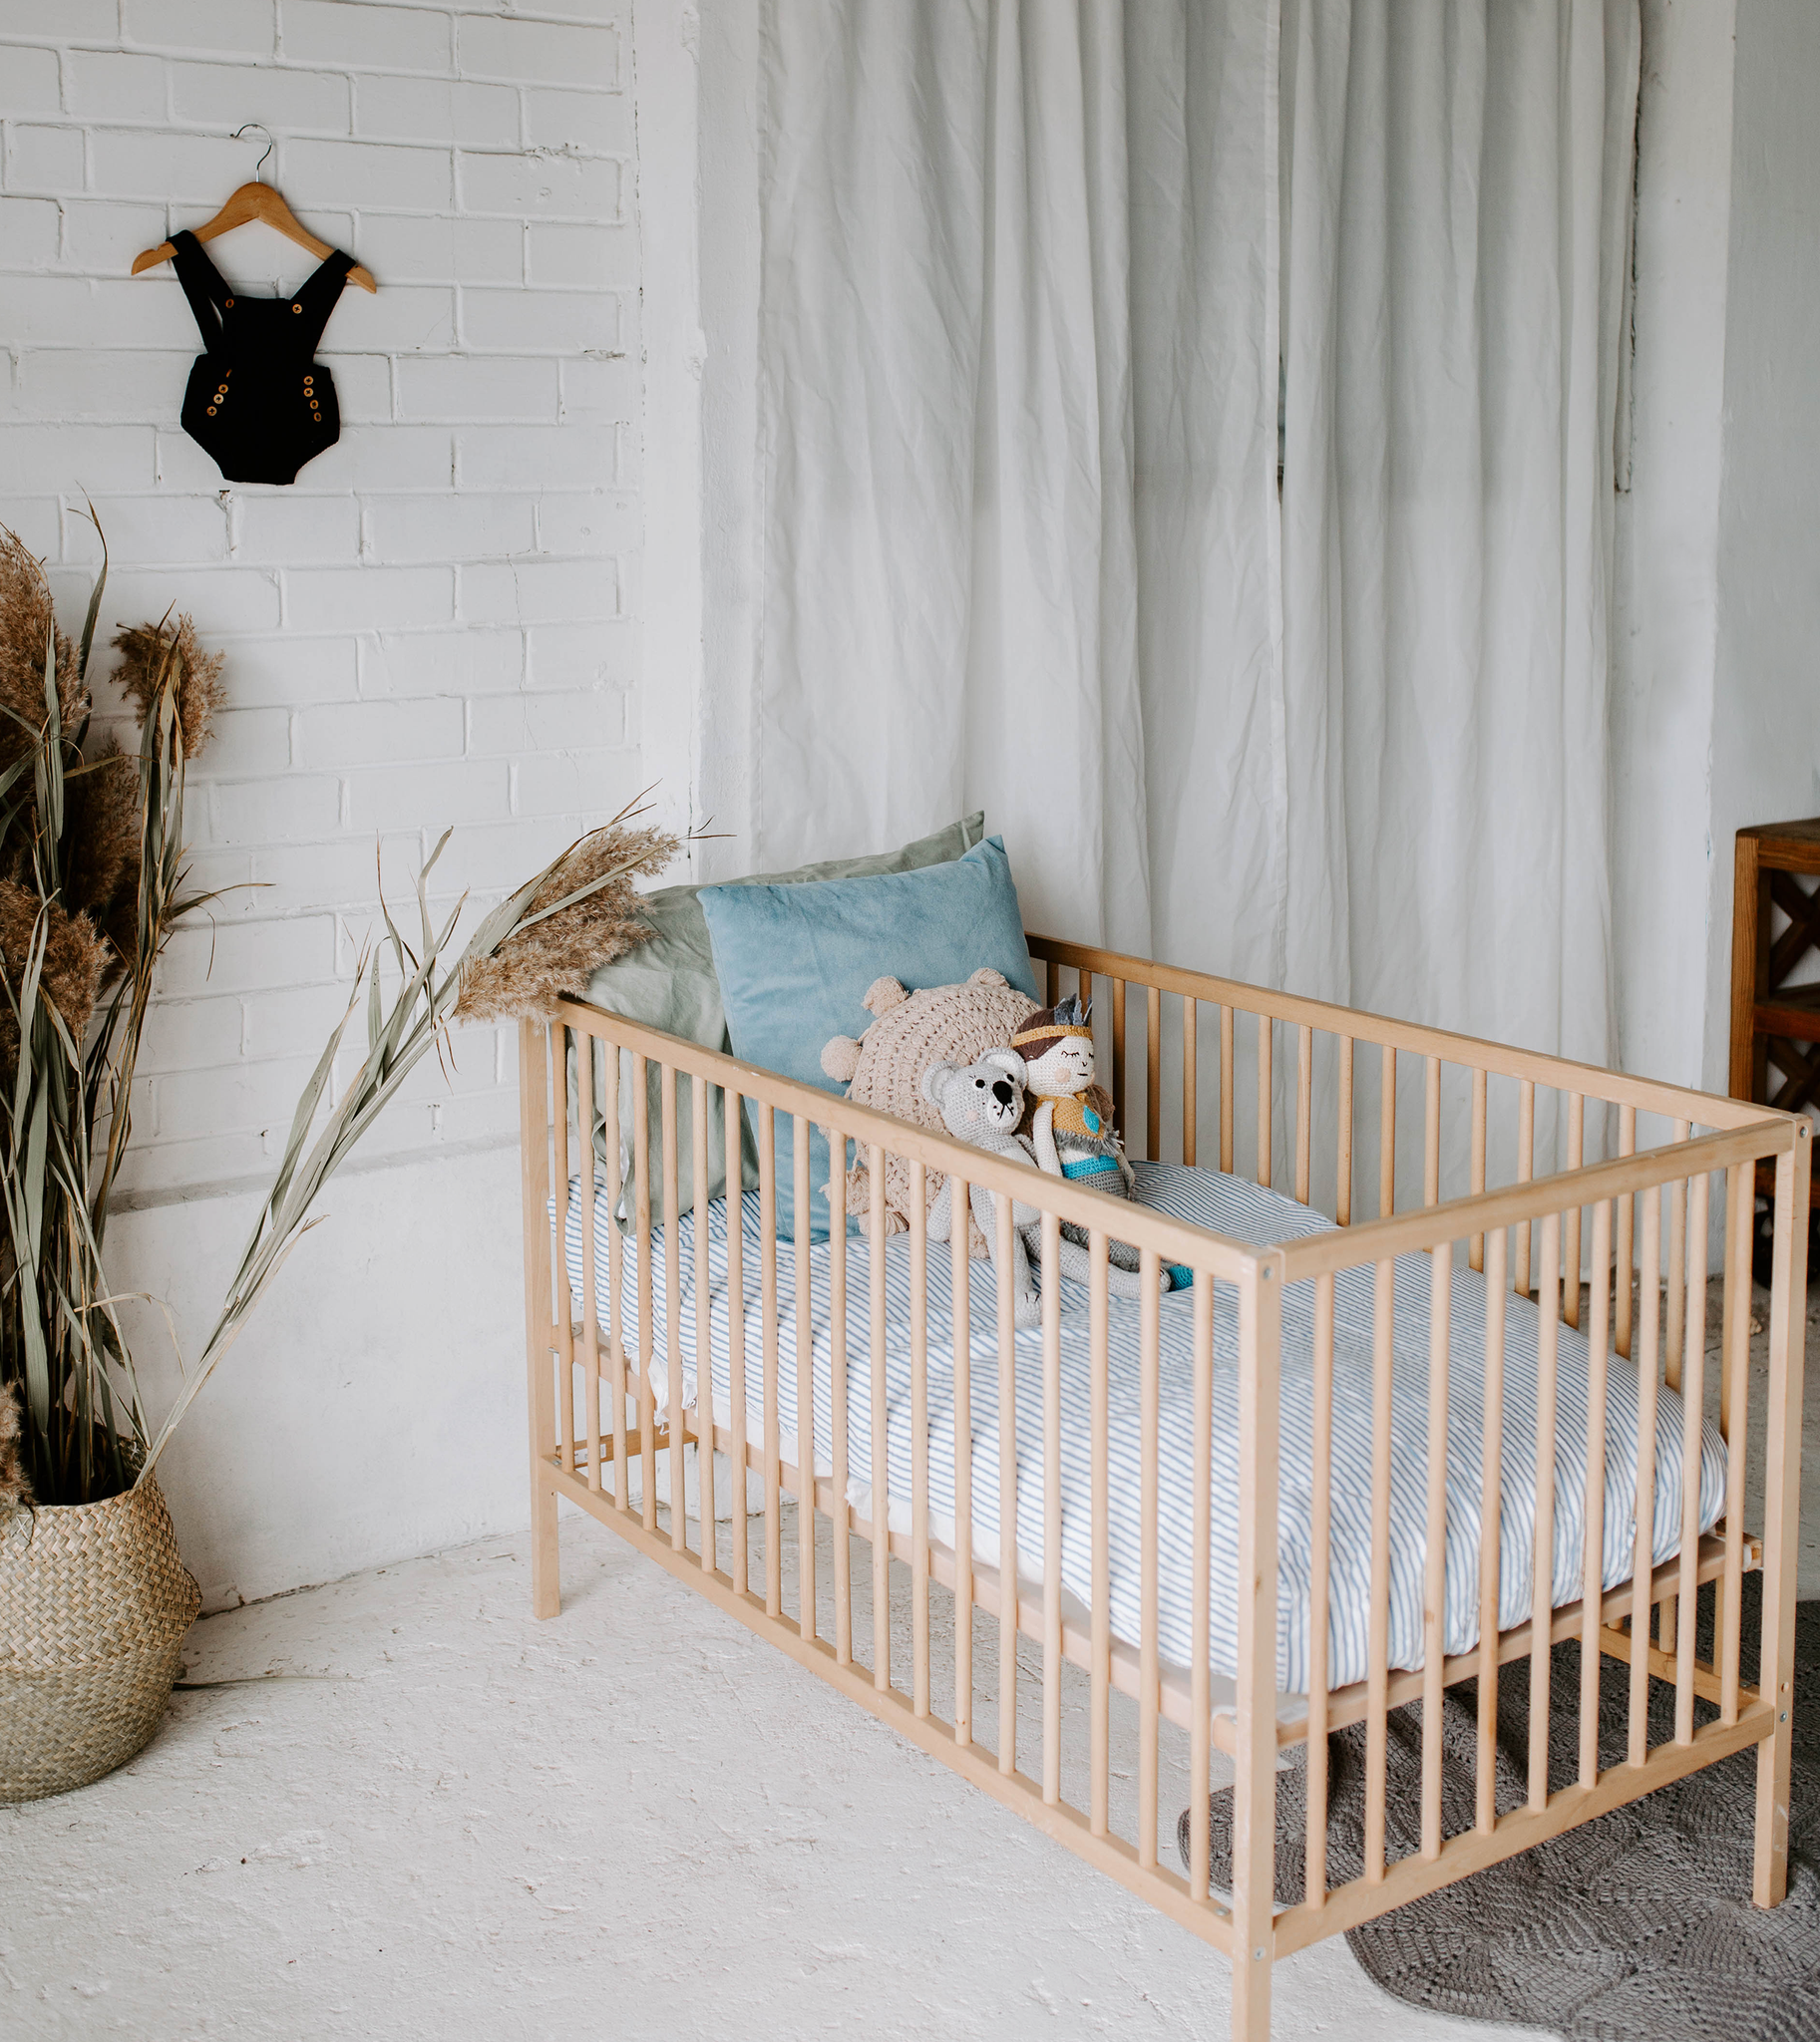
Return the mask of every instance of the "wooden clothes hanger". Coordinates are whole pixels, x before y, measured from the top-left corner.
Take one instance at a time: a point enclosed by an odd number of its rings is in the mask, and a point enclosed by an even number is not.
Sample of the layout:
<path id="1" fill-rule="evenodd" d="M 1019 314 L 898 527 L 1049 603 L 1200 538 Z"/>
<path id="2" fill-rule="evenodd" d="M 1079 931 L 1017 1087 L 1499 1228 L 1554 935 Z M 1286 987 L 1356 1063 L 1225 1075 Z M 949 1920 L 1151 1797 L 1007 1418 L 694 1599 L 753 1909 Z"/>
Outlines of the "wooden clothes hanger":
<path id="1" fill-rule="evenodd" d="M 213 217 L 193 230 L 196 240 L 204 243 L 240 225 L 255 221 L 266 223 L 322 260 L 336 251 L 299 222 L 280 193 L 257 176 L 272 149 L 268 135 L 268 146 L 255 171 L 255 179 L 236 188 Z M 168 240 L 137 255 L 131 267 L 134 275 L 173 259 L 177 252 L 174 243 Z M 375 293 L 376 281 L 364 266 L 356 265 L 347 270 L 347 280 Z"/>

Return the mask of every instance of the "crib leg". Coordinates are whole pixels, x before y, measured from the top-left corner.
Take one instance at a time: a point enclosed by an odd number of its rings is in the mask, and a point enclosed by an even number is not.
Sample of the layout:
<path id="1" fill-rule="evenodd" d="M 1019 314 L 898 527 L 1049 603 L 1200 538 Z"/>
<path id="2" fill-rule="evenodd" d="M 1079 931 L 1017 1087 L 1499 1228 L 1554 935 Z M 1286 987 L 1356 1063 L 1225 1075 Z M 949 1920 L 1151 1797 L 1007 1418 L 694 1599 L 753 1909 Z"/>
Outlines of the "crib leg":
<path id="1" fill-rule="evenodd" d="M 1255 1947 L 1237 1950 L 1234 1960 L 1234 1971 L 1232 2032 L 1233 2042 L 1271 2042 L 1271 1988 L 1272 1958 L 1268 1946 L 1261 1950 Z"/>
<path id="2" fill-rule="evenodd" d="M 532 1586 L 533 1614 L 539 1618 L 554 1617 L 560 1612 L 559 1555 L 556 1493 L 543 1478 L 543 1471 L 538 1469 L 533 1472 L 532 1503 Z"/>
<path id="3" fill-rule="evenodd" d="M 1759 1690 L 1777 1711 L 1774 1731 L 1759 1747 L 1752 1898 L 1757 1907 L 1776 1907 L 1786 1896 L 1792 1750 L 1793 1671 L 1802 1439 L 1799 1418 L 1777 1430 L 1775 1418 L 1802 1410 L 1806 1289 L 1806 1220 L 1810 1200 L 1811 1124 L 1798 1122 L 1793 1150 L 1779 1158 L 1776 1167 L 1773 1262 L 1768 1332 L 1769 1360 L 1768 1409 L 1772 1415 L 1765 1481 L 1765 1541 Z"/>

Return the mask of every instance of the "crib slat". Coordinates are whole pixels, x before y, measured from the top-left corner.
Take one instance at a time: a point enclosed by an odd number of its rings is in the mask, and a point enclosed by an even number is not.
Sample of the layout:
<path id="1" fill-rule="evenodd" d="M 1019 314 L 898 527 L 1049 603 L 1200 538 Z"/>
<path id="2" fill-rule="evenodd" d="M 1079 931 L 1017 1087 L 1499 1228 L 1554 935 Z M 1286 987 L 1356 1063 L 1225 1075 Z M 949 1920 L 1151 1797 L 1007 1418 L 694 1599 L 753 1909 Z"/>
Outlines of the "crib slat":
<path id="1" fill-rule="evenodd" d="M 1365 1877 L 1369 1883 L 1381 1882 L 1385 1870 L 1385 1808 L 1387 1753 L 1389 1568 L 1394 1260 L 1386 1257 L 1375 1261 L 1373 1368 L 1370 1596 L 1368 1633 Z M 1386 1050 L 1387 1075 L 1393 1053 Z"/>
<path id="2" fill-rule="evenodd" d="M 1535 1081 L 1526 1079 L 1519 1082 L 1519 1106 L 1516 1180 L 1520 1185 L 1532 1182 L 1534 1177 Z M 1523 1220 L 1518 1223 L 1516 1230 L 1515 1287 L 1520 1294 L 1528 1295 L 1532 1288 L 1533 1221 Z"/>
<path id="3" fill-rule="evenodd" d="M 1530 1696 L 1529 1705 L 1529 1806 L 1536 1811 L 1546 1809 L 1548 1799 L 1549 1709 L 1552 1640 L 1555 1495 L 1555 1444 L 1560 1320 L 1556 1301 L 1560 1282 L 1560 1217 L 1551 1211 L 1542 1221 L 1535 1464 L 1534 1483 L 1536 1500 L 1532 1565 Z"/>
<path id="4" fill-rule="evenodd" d="M 1126 1050 L 1126 980 L 1115 978 L 1110 981 L 1113 995 L 1113 1019 L 1112 1036 L 1113 1058 L 1113 1089 L 1116 1129 L 1128 1143 L 1130 1136 Z"/>
<path id="5" fill-rule="evenodd" d="M 1680 1390 L 1683 1362 L 1687 1233 L 1687 1181 L 1676 1179 L 1668 1188 L 1668 1266 L 1664 1305 L 1664 1380 L 1668 1387 Z M 1685 1144 L 1691 1134 L 1690 1124 L 1685 1120 L 1675 1121 L 1672 1141 Z M 1663 1605 L 1664 1616 L 1672 1605 Z"/>
<path id="6" fill-rule="evenodd" d="M 1043 1549 L 1044 1624 L 1043 1641 L 1043 1800 L 1054 1807 L 1060 1802 L 1062 1621 L 1061 1602 L 1061 1414 L 1059 1218 L 1045 1210 L 1040 1226 L 1043 1399 Z"/>
<path id="7" fill-rule="evenodd" d="M 1333 1409 L 1334 1275 L 1329 1271 L 1315 1278 L 1312 1356 L 1309 1644 L 1305 1794 L 1305 1900 L 1310 1907 L 1320 1907 L 1326 1898 L 1327 1731 L 1329 1668 L 1332 1419 Z M 1211 1383 L 1205 1420 L 1197 1402 L 1197 1450 L 1211 1426 Z M 1196 1509 L 1211 1485 L 1211 1465 L 1206 1474 L 1196 1465 Z M 1196 1574 L 1196 1612 L 1199 1620 L 1206 1604 L 1208 1580 Z M 1205 1662 L 1205 1640 L 1198 1637 L 1196 1666 Z M 1194 1714 L 1197 1728 L 1206 1712 L 1199 1703 Z M 1204 1785 L 1195 1806 L 1205 1801 Z"/>
<path id="8" fill-rule="evenodd" d="M 1581 1642 L 1580 1785 L 1590 1789 L 1598 1784 L 1601 1677 L 1601 1603 L 1604 1580 L 1607 1409 L 1612 1282 L 1612 1202 L 1602 1199 L 1594 1206 L 1589 1329 L 1587 1469 L 1582 1592 L 1584 1616 Z"/>
<path id="9" fill-rule="evenodd" d="M 829 1252 L 831 1400 L 831 1500 L 833 1507 L 832 1573 L 835 1608 L 835 1652 L 838 1665 L 851 1666 L 853 1658 L 852 1565 L 852 1508 L 849 1502 L 850 1468 L 848 1353 L 848 1240 L 845 1186 L 846 1138 L 831 1126 L 824 1131 L 830 1159 L 830 1229 Z M 957 1382 L 964 1381 L 964 1358 L 957 1357 Z"/>
<path id="10" fill-rule="evenodd" d="M 1426 1467 L 1426 1503 L 1422 1730 L 1422 1857 L 1434 1860 L 1441 1850 L 1441 1716 L 1445 1654 L 1446 1473 L 1449 1373 L 1451 1243 L 1438 1245 L 1430 1251 L 1430 1333 Z M 1439 1070 L 1432 1060 L 1431 1096 Z"/>
<path id="11" fill-rule="evenodd" d="M 781 1506 L 781 1458 L 778 1365 L 778 1314 L 774 1109 L 761 1101 L 757 1109 L 760 1188 L 761 1340 L 763 1393 L 764 1508 L 767 1614 L 775 1618 L 782 1614 Z"/>
<path id="12" fill-rule="evenodd" d="M 889 1520 L 889 1429 L 886 1342 L 887 1335 L 886 1264 L 885 1151 L 878 1145 L 867 1146 L 871 1201 L 868 1257 L 870 1290 L 871 1533 L 875 1688 L 883 1693 L 891 1688 L 891 1629 Z"/>
<path id="13" fill-rule="evenodd" d="M 1507 1230 L 1500 1226 L 1484 1236 L 1485 1312 L 1481 1512 L 1480 1526 L 1475 1827 L 1488 1834 L 1496 1823 L 1496 1747 L 1499 1674 L 1499 1634 L 1501 1563 L 1501 1501 Z"/>
<path id="14" fill-rule="evenodd" d="M 997 1308 L 998 1417 L 999 1429 L 999 1692 L 998 1769 L 1007 1778 L 1016 1771 L 1017 1733 L 1017 1631 L 1014 1617 L 1007 1619 L 1007 1606 L 1013 1606 L 1018 1578 L 1017 1502 L 1017 1419 L 1014 1300 L 1010 1280 L 1013 1234 L 1011 1200 L 996 1193 L 991 1200 L 995 1214 L 995 1284 Z"/>
<path id="15" fill-rule="evenodd" d="M 1686 1181 L 1677 1179 L 1668 1188 L 1668 1269 L 1664 1293 L 1664 1384 L 1678 1392 L 1682 1381 L 1686 1267 Z M 1673 1659 L 1677 1654 L 1676 1632 L 1679 1596 L 1667 1598 L 1656 1606 L 1657 1645 L 1662 1654 Z M 1689 1121 L 1676 1120 L 1671 1140 L 1683 1144 L 1692 1132 Z"/>
<path id="16" fill-rule="evenodd" d="M 552 1037 L 553 1150 L 560 1277 L 555 1290 L 560 1306 L 556 1345 L 561 1388 L 555 1406 L 558 1457 L 565 1472 L 573 1475 L 575 1468 L 574 1413 L 574 1350 L 567 1253 L 567 1244 L 571 1205 L 569 1187 L 571 1171 L 567 1140 L 566 1029 L 558 1027 Z"/>
<path id="17" fill-rule="evenodd" d="M 625 1375 L 624 1332 L 621 1314 L 621 1238 L 616 1216 L 622 1197 L 622 1160 L 619 1127 L 619 1054 L 615 1045 L 605 1044 L 603 1062 L 605 1093 L 603 1116 L 607 1151 L 608 1250 L 608 1360 L 611 1371 L 611 1415 L 616 1506 L 622 1510 L 629 1507 L 625 1429 Z"/>
<path id="18" fill-rule="evenodd" d="M 1630 1646 L 1631 1663 L 1628 1759 L 1632 1765 L 1642 1765 L 1647 1754 L 1647 1704 L 1654 1478 L 1655 1419 L 1660 1368 L 1660 1188 L 1652 1185 L 1641 1193 L 1641 1253 L 1638 1376 L 1638 1465 Z"/>
<path id="19" fill-rule="evenodd" d="M 973 1613 L 971 1461 L 972 1451 L 970 1360 L 970 1262 L 968 1250 L 969 1187 L 964 1180 L 950 1178 L 949 1234 L 952 1374 L 954 1402 L 955 1576 L 954 1597 L 954 1739 L 964 1749 L 972 1741 L 972 1645 Z"/>
<path id="20" fill-rule="evenodd" d="M 797 1483 L 797 1530 L 799 1592 L 799 1636 L 813 1641 L 818 1631 L 816 1568 L 814 1325 L 811 1303 L 811 1142 L 814 1126 L 801 1114 L 794 1116 L 794 1225 L 795 1411 Z"/>
<path id="21" fill-rule="evenodd" d="M 649 1148 L 647 1060 L 635 1052 L 632 1058 L 631 1081 L 633 1090 L 635 1221 L 638 1248 L 637 1291 L 639 1313 L 637 1378 L 635 1388 L 640 1444 L 642 1526 L 648 1532 L 656 1531 L 656 1475 L 654 1405 L 650 1377 L 652 1348 L 651 1213 L 649 1175 Z"/>
<path id="22" fill-rule="evenodd" d="M 1182 1160 L 1186 1166 L 1194 1167 L 1197 1159 L 1198 1117 L 1198 1001 L 1192 993 L 1182 996 L 1183 1024 L 1183 1087 Z"/>
<path id="23" fill-rule="evenodd" d="M 694 1288 L 697 1467 L 700 1515 L 698 1554 L 703 1571 L 712 1573 L 717 1566 L 713 1389 L 710 1327 L 711 1301 L 709 1244 L 710 1204 L 707 1192 L 707 1113 L 710 1082 L 703 1076 L 694 1076 L 691 1089 L 692 1133 Z"/>
<path id="24" fill-rule="evenodd" d="M 911 1422 L 910 1461 L 912 1672 L 911 1681 L 912 1713 L 921 1719 L 929 1713 L 929 1614 L 928 1460 L 927 1265 L 925 1172 L 922 1163 L 910 1163 L 909 1222 L 910 1238 Z"/>
<path id="25" fill-rule="evenodd" d="M 1147 988 L 1147 1022 L 1146 1157 L 1152 1161 L 1161 1161 L 1161 1114 L 1162 1094 L 1161 1071 L 1161 988 L 1153 985 Z"/>
<path id="26" fill-rule="evenodd" d="M 1197 1901 L 1207 1897 L 1211 1851 L 1209 1803 L 1211 1735 L 1210 1648 L 1212 1437 L 1213 1417 L 1213 1276 L 1207 1271 L 1196 1271 L 1193 1289 L 1194 1342 L 1192 1531 L 1194 1558 L 1191 1642 L 1190 1892 Z"/>
<path id="27" fill-rule="evenodd" d="M 682 1409 L 682 1358 L 680 1316 L 681 1268 L 679 1210 L 676 1067 L 664 1062 L 660 1067 L 661 1130 L 664 1180 L 663 1206 L 665 1239 L 666 1391 L 672 1550 L 686 1553 L 685 1428 Z"/>
<path id="28" fill-rule="evenodd" d="M 1220 1007 L 1220 1170 L 1230 1176 L 1234 1170 L 1235 1140 L 1235 1017 L 1233 1008 L 1228 1005 Z"/>
<path id="29" fill-rule="evenodd" d="M 728 1258 L 729 1395 L 732 1441 L 730 1468 L 732 1554 L 732 1580 L 736 1593 L 745 1594 L 749 1586 L 749 1548 L 747 1436 L 746 1339 L 744 1299 L 743 1172 L 741 1129 L 743 1097 L 731 1088 L 723 1088 Z"/>
<path id="30" fill-rule="evenodd" d="M 1485 1191 L 1487 1149 L 1487 1117 L 1488 1075 L 1484 1069 L 1474 1068 L 1471 1077 L 1470 1189 L 1474 1196 Z M 1484 1234 L 1475 1234 L 1469 1238 L 1469 1266 L 1476 1271 L 1484 1270 L 1485 1240 Z"/>
<path id="31" fill-rule="evenodd" d="M 1352 1195 L 1354 1039 L 1342 1036 L 1338 1041 L 1338 1089 L 1336 1143 L 1336 1221 L 1342 1226 L 1350 1224 Z"/>
<path id="32" fill-rule="evenodd" d="M 1577 1203 L 1567 1213 L 1565 1243 L 1563 1255 L 1564 1317 L 1570 1327 L 1579 1328 L 1581 1315 L 1582 1209 Z M 1568 1170 L 1578 1172 L 1584 1165 L 1585 1097 L 1576 1091 L 1569 1095 Z"/>
<path id="33" fill-rule="evenodd" d="M 1270 1015 L 1261 1013 L 1257 1018 L 1257 1057 L 1258 1079 L 1257 1112 L 1257 1158 L 1256 1181 L 1261 1187 L 1270 1188 L 1273 1182 L 1274 1028 Z"/>
<path id="34" fill-rule="evenodd" d="M 1433 1207 L 1439 1200 L 1440 1144 L 1441 1138 L 1441 1098 L 1440 1093 L 1441 1065 L 1438 1057 L 1430 1056 L 1425 1059 L 1424 1120 L 1424 1207 Z"/>
<path id="35" fill-rule="evenodd" d="M 1109 1812 L 1109 1706 L 1111 1657 L 1108 1487 L 1109 1473 L 1108 1300 L 1107 1235 L 1096 1228 L 1089 1234 L 1089 1351 L 1091 1538 L 1090 1827 L 1095 1837 L 1107 1835 Z"/>
<path id="36" fill-rule="evenodd" d="M 1311 1148 L 1312 1027 L 1302 1023 L 1298 1028 L 1297 1111 L 1295 1145 L 1295 1197 L 1302 1203 L 1308 1202 L 1310 1182 Z"/>
<path id="37" fill-rule="evenodd" d="M 1379 1196 L 1378 1217 L 1388 1217 L 1394 1213 L 1397 1122 L 1396 1101 L 1397 1051 L 1388 1042 L 1380 1047 Z"/>
<path id="38" fill-rule="evenodd" d="M 1747 1460 L 1751 1266 L 1751 1235 L 1754 1216 L 1754 1171 L 1750 1165 L 1733 1166 L 1727 1173 L 1727 1233 L 1720 1430 L 1728 1448 L 1724 1530 L 1725 1561 L 1715 1605 L 1715 1633 L 1720 1653 L 1721 1723 L 1736 1723 L 1739 1711 L 1742 1555 L 1745 1531 L 1743 1511 L 1745 1464 Z"/>
<path id="39" fill-rule="evenodd" d="M 1631 1198 L 1618 1200 L 1616 1218 L 1616 1300 L 1614 1347 L 1619 1354 L 1629 1358 L 1633 1350 L 1635 1267 L 1635 1208 Z M 1619 1156 L 1626 1157 L 1636 1154 L 1636 1108 L 1627 1105 L 1620 1108 Z"/>
<path id="40" fill-rule="evenodd" d="M 1158 1632 L 1159 1586 L 1158 1528 L 1160 1366 L 1159 1258 L 1153 1249 L 1140 1248 L 1140 1466 L 1141 1597 L 1137 1847 L 1141 1869 L 1154 1869 L 1158 1861 L 1158 1725 L 1160 1664 Z"/>
<path id="41" fill-rule="evenodd" d="M 1049 959 L 1046 965 L 1046 985 L 1045 996 L 1047 1005 L 1052 1008 L 1060 1001 L 1060 979 L 1061 967 L 1055 959 Z"/>
<path id="42" fill-rule="evenodd" d="M 1679 1633 L 1676 1643 L 1676 1743 L 1692 1742 L 1696 1627 L 1697 1566 L 1704 1381 L 1706 1254 L 1709 1186 L 1703 1172 L 1692 1180 L 1687 1221 L 1688 1279 L 1685 1357 L 1683 1375 L 1682 1509 L 1680 1532 L 1680 1568 L 1677 1594 Z M 1672 1604 L 1662 1604 L 1664 1618 Z"/>
<path id="43" fill-rule="evenodd" d="M 586 1395 L 587 1477 L 589 1490 L 597 1496 L 603 1492 L 602 1459 L 601 1381 L 595 1259 L 595 1237 L 597 1186 L 592 1145 L 594 1112 L 592 1040 L 582 1032 L 575 1031 L 577 1114 L 580 1154 L 576 1162 L 582 1174 L 581 1226 L 581 1312 Z M 554 1032 L 558 1041 L 567 1031 L 559 1025 Z M 566 1280 L 566 1252 L 562 1261 Z"/>

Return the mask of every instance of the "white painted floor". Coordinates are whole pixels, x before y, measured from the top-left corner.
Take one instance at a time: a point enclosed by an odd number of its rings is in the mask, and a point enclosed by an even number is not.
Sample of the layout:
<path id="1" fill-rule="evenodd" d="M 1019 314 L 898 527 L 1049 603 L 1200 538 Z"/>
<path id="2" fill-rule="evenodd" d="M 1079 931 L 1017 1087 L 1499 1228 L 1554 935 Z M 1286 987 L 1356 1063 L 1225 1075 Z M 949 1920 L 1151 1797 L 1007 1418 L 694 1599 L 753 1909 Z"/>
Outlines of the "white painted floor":
<path id="1" fill-rule="evenodd" d="M 1212 2040 L 1229 2034 L 1227 1965 L 1217 1954 L 911 1748 L 586 1519 L 563 1519 L 563 1615 L 544 1624 L 530 1617 L 526 1540 L 493 1538 L 203 1620 L 189 1638 L 190 1680 L 228 1683 L 178 1694 L 160 1735 L 136 1763 L 84 1793 L 0 1811 L 0 2035 L 19 2042 L 214 2038 L 1011 2038 L 1110 2034 Z M 1381 1995 L 1338 1940 L 1277 1968 L 1276 2036 L 1417 2042 L 1530 2034 L 1429 2017 Z M 1809 1445 L 1820 1435 L 1820 1365 L 1809 1376 Z M 1816 1593 L 1813 1486 L 1803 1592 Z"/>

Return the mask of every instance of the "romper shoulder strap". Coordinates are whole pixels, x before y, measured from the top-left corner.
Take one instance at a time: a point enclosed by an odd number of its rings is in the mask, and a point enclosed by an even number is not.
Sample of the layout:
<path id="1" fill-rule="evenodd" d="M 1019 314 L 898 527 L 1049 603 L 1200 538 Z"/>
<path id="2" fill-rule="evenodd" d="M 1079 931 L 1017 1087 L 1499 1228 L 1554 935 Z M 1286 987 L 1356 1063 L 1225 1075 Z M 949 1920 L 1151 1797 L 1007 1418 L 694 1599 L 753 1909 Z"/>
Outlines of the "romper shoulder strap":
<path id="1" fill-rule="evenodd" d="M 355 266 L 354 257 L 336 249 L 326 257 L 299 289 L 292 302 L 303 307 L 303 318 L 298 338 L 312 354 L 319 341 L 327 320 L 339 299 L 347 274 Z"/>
<path id="2" fill-rule="evenodd" d="M 197 324 L 205 349 L 211 349 L 220 336 L 223 324 L 222 308 L 230 294 L 226 283 L 207 256 L 193 233 L 185 228 L 171 236 L 175 250 L 174 265 Z"/>

